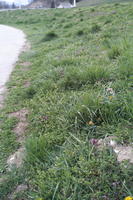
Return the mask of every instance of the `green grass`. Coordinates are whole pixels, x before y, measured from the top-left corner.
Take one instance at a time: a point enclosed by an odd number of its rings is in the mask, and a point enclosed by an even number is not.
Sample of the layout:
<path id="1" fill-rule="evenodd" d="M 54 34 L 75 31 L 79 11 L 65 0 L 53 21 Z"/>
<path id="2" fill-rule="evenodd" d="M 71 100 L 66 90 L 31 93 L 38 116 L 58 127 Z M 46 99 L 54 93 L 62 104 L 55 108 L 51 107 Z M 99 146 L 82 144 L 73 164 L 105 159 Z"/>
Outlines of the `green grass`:
<path id="1" fill-rule="evenodd" d="M 0 192 L 0 199 L 6 200 L 9 193 L 13 192 L 18 184 L 25 183 L 30 187 L 27 191 L 16 195 L 15 199 L 33 200 L 40 197 L 46 200 L 100 200 L 104 199 L 109 200 L 121 200 L 126 196 L 133 195 L 133 189 L 132 185 L 133 181 L 133 166 L 128 163 L 125 169 L 125 163 L 118 164 L 115 153 L 107 147 L 104 151 L 99 151 L 89 141 L 94 138 L 100 139 L 106 136 L 117 136 L 120 143 L 129 144 L 133 142 L 132 126 L 133 118 L 133 97 L 132 93 L 133 81 L 133 59 L 132 55 L 133 49 L 133 29 L 132 25 L 133 15 L 133 3 L 124 3 L 122 4 L 104 4 L 100 6 L 71 9 L 33 10 L 23 10 L 0 12 L 0 23 L 16 27 L 22 29 L 27 34 L 27 38 L 31 44 L 31 49 L 26 52 L 22 53 L 14 71 L 8 84 L 7 84 L 9 92 L 3 109 L 0 113 L 0 175 L 6 177 L 6 181 L 1 183 Z M 27 137 L 25 142 L 26 150 L 26 154 L 25 163 L 22 169 L 15 170 L 12 172 L 7 172 L 6 158 L 19 147 L 13 129 L 18 121 L 14 118 L 8 118 L 8 113 L 20 110 L 21 108 L 29 109 L 28 120 L 29 125 L 26 133 Z M 22 70 L 21 62 L 30 62 L 29 70 Z M 30 82 L 29 86 L 25 87 L 26 81 Z M 109 92 L 109 88 L 112 88 L 113 94 Z M 89 125 L 89 121 L 93 121 L 93 125 Z"/>
<path id="2" fill-rule="evenodd" d="M 107 3 L 115 3 L 116 7 L 119 3 L 126 2 L 130 2 L 133 0 L 81 0 L 83 1 L 79 1 L 77 4 L 78 7 L 92 6 L 99 5 Z"/>

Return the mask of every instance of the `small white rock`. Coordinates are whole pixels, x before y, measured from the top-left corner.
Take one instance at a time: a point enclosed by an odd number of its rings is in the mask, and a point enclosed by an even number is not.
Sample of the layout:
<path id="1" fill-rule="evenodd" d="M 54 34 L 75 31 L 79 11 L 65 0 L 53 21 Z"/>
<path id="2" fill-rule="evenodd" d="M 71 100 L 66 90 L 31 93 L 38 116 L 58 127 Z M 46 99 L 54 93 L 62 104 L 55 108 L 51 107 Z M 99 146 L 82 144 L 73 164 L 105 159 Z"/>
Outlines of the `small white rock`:
<path id="1" fill-rule="evenodd" d="M 110 140 L 110 146 L 115 147 L 117 144 L 118 143 L 114 140 Z"/>
<path id="2" fill-rule="evenodd" d="M 13 167 L 19 168 L 20 166 L 21 168 L 22 163 L 23 165 L 24 153 L 24 148 L 21 147 L 21 148 L 17 150 L 14 154 L 9 157 L 7 161 L 8 166 L 8 170 L 11 171 Z"/>

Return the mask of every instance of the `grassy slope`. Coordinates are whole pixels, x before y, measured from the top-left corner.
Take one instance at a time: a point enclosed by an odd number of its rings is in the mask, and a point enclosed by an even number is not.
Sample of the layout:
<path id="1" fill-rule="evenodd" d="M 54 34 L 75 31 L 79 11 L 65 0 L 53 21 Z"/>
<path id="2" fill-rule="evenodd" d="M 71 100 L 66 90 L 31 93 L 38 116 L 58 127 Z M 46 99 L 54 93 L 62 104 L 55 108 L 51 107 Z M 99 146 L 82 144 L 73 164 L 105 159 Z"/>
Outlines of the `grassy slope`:
<path id="1" fill-rule="evenodd" d="M 114 3 L 125 2 L 129 2 L 133 0 L 83 0 L 78 3 L 77 4 L 78 7 L 83 7 L 87 6 L 98 5 L 106 3 Z"/>
<path id="2" fill-rule="evenodd" d="M 100 7 L 73 9 L 69 10 L 45 10 L 11 11 L 0 13 L 0 23 L 7 24 L 23 29 L 32 45 L 31 50 L 22 54 L 10 81 L 7 86 L 10 88 L 6 102 L 6 106 L 0 114 L 0 145 L 1 149 L 0 154 L 0 173 L 6 177 L 6 181 L 0 186 L 0 199 L 7 199 L 8 193 L 13 191 L 17 184 L 26 182 L 29 186 L 29 190 L 20 195 L 21 197 L 15 199 L 34 199 L 37 197 L 42 197 L 46 200 L 82 200 L 95 200 L 107 199 L 120 200 L 126 196 L 133 194 L 132 178 L 133 167 L 129 165 L 125 168 L 116 162 L 116 157 L 110 149 L 99 152 L 95 147 L 90 144 L 90 139 L 95 138 L 99 139 L 109 135 L 117 136 L 120 143 L 124 143 L 128 144 L 133 142 L 132 127 L 133 106 L 132 95 L 132 80 L 133 70 L 132 66 L 133 60 L 132 54 L 133 46 L 133 30 L 132 26 L 133 12 L 133 3 L 111 5 L 104 5 Z M 7 114 L 25 107 L 29 110 L 29 127 L 27 131 L 27 139 L 26 143 L 27 155 L 24 168 L 13 172 L 6 173 L 6 158 L 18 148 L 13 131 L 12 130 L 17 122 L 15 118 L 9 119 Z M 21 63 L 27 61 L 32 63 L 29 70 L 22 70 Z M 32 85 L 25 89 L 24 85 L 28 81 Z M 108 88 L 112 88 L 114 92 L 114 96 L 108 92 Z M 88 123 L 92 121 L 92 126 Z"/>

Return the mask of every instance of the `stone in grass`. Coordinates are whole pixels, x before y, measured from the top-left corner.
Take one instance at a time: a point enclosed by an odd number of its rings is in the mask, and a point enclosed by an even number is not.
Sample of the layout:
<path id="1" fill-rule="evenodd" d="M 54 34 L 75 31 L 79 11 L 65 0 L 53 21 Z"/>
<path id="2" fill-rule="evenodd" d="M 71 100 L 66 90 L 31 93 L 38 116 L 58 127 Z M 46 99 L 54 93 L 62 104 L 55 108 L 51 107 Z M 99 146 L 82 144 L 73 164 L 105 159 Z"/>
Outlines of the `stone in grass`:
<path id="1" fill-rule="evenodd" d="M 99 150 L 101 150 L 105 148 L 106 147 L 111 147 L 117 156 L 117 159 L 120 164 L 123 161 L 127 160 L 131 163 L 133 164 L 133 147 L 130 145 L 125 145 L 117 144 L 117 137 L 113 136 L 108 136 L 110 137 L 107 137 L 103 139 L 97 140 L 99 139 L 92 139 L 90 140 L 91 144 L 95 145 Z"/>
<path id="2" fill-rule="evenodd" d="M 23 163 L 24 157 L 25 156 L 24 153 L 24 148 L 22 147 L 18 149 L 15 153 L 10 156 L 9 157 L 7 160 L 8 170 L 11 171 L 14 167 L 17 168 L 21 167 Z"/>
<path id="3" fill-rule="evenodd" d="M 119 162 L 123 162 L 121 161 L 127 160 L 131 163 L 133 164 L 133 147 L 131 146 L 118 145 L 113 149 L 117 156 L 118 163 Z"/>

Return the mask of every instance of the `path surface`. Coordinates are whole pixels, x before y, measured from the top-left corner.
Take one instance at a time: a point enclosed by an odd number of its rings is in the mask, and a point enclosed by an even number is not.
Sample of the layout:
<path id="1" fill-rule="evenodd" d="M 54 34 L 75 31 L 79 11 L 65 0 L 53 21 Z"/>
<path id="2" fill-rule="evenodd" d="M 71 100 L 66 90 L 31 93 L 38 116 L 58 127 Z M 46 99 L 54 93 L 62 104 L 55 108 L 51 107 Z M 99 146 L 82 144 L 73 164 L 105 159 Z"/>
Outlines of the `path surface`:
<path id="1" fill-rule="evenodd" d="M 25 42 L 25 37 L 24 33 L 20 30 L 8 26 L 2 25 L 0 25 L 0 95 L 2 95 L 4 91 L 6 82 L 7 82 L 13 69 L 16 62 L 21 51 L 23 46 L 24 46 Z"/>

